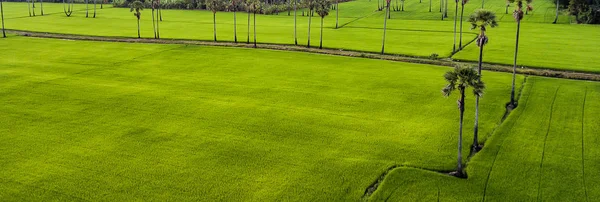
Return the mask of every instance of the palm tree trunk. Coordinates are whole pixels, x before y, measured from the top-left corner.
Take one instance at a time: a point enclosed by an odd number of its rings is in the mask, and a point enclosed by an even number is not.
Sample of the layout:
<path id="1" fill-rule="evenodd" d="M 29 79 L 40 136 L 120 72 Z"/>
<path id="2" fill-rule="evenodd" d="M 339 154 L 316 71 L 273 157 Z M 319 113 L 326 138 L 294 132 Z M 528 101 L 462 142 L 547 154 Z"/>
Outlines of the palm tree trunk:
<path id="1" fill-rule="evenodd" d="M 478 132 L 479 112 L 479 103 L 480 97 L 476 95 L 476 108 L 474 130 L 474 139 L 472 149 L 472 151 L 477 151 L 478 149 Z M 483 51 L 484 43 L 484 33 L 482 30 L 482 36 L 479 40 L 480 40 L 479 60 L 478 65 L 478 74 L 481 75 L 482 66 Z M 478 80 L 479 82 L 481 77 L 481 76 L 480 76 Z"/>
<path id="2" fill-rule="evenodd" d="M 295 45 L 298 45 L 297 34 L 297 0 L 294 0 L 294 33 Z"/>
<path id="3" fill-rule="evenodd" d="M 515 86 L 516 74 L 517 62 L 518 50 L 519 42 L 520 24 L 520 20 L 517 21 L 517 26 L 516 41 L 514 58 L 513 75 L 512 81 L 511 98 L 510 103 L 512 106 L 514 108 L 516 104 L 515 101 Z"/>
<path id="4" fill-rule="evenodd" d="M 213 27 L 214 39 L 215 43 L 217 41 L 216 28 L 216 12 L 213 12 Z"/>
<path id="5" fill-rule="evenodd" d="M 448 15 L 448 0 L 446 0 L 445 3 L 444 18 L 447 18 L 448 17 L 447 13 Z"/>
<path id="6" fill-rule="evenodd" d="M 43 0 L 40 0 L 40 1 L 41 15 L 44 16 L 43 7 Z"/>
<path id="7" fill-rule="evenodd" d="M 308 15 L 309 15 L 308 30 L 308 38 L 307 47 L 310 48 L 310 38 L 311 24 L 312 10 L 309 10 Z"/>
<path id="8" fill-rule="evenodd" d="M 247 32 L 247 44 L 251 43 L 250 42 L 250 20 L 251 14 L 248 10 L 248 17 Z"/>
<path id="9" fill-rule="evenodd" d="M 429 12 L 432 12 L 432 0 L 430 0 L 429 8 Z"/>
<path id="10" fill-rule="evenodd" d="M 322 49 L 323 33 L 323 25 L 324 17 L 321 17 L 321 22 L 320 37 L 320 42 L 319 49 Z"/>
<path id="11" fill-rule="evenodd" d="M 138 38 L 141 38 L 140 33 L 140 21 L 138 18 L 137 22 L 137 26 L 138 30 L 137 28 L 138 35 Z"/>
<path id="12" fill-rule="evenodd" d="M 256 29 L 256 11 L 255 10 L 253 16 L 254 20 L 253 18 L 254 23 L 253 21 L 254 37 L 254 48 L 258 47 L 257 46 L 257 42 Z"/>
<path id="13" fill-rule="evenodd" d="M 459 50 L 462 50 L 462 44 L 463 24 L 464 7 L 464 5 L 465 4 L 461 3 L 461 11 L 460 24 L 459 45 Z"/>
<path id="14" fill-rule="evenodd" d="M 384 27 L 383 32 L 382 47 L 381 54 L 384 54 L 385 42 L 386 31 L 387 21 L 387 16 L 389 12 L 389 3 L 387 3 L 386 13 L 386 17 L 384 17 Z"/>
<path id="15" fill-rule="evenodd" d="M 94 9 L 93 18 L 97 17 L 96 16 L 96 0 L 93 0 L 94 5 Z"/>
<path id="16" fill-rule="evenodd" d="M 100 6 L 101 5 L 100 9 L 103 9 L 104 0 L 101 0 Z"/>
<path id="17" fill-rule="evenodd" d="M 2 30 L 3 38 L 6 38 L 6 36 L 4 24 L 3 6 L 3 0 L 0 0 L 0 15 L 2 27 Z"/>
<path id="18" fill-rule="evenodd" d="M 34 1 L 32 0 L 27 0 L 28 7 L 29 13 L 30 18 L 32 15 L 31 10 L 31 6 L 30 1 Z"/>
<path id="19" fill-rule="evenodd" d="M 151 14 L 153 26 L 153 31 L 155 39 L 157 38 L 156 30 L 155 15 L 154 17 L 155 12 L 154 12 L 155 10 L 153 6 L 151 9 Z"/>
<path id="20" fill-rule="evenodd" d="M 484 8 L 485 0 L 482 0 L 482 8 L 481 6 L 482 10 Z"/>
<path id="21" fill-rule="evenodd" d="M 35 11 L 35 0 L 32 0 L 32 8 L 33 16 L 36 16 Z"/>
<path id="22" fill-rule="evenodd" d="M 158 2 L 158 11 L 159 21 L 163 21 L 162 14 L 162 10 L 160 6 L 160 0 Z"/>
<path id="23" fill-rule="evenodd" d="M 557 0 L 556 3 L 556 14 L 555 19 L 553 23 L 554 24 L 556 24 L 558 19 L 559 11 L 559 0 Z"/>
<path id="24" fill-rule="evenodd" d="M 85 0 L 86 8 L 86 19 L 88 17 L 89 11 L 88 13 L 89 9 L 89 8 L 88 4 L 89 6 L 88 1 L 90 0 Z"/>
<path id="25" fill-rule="evenodd" d="M 510 5 L 508 1 L 505 8 L 505 14 L 508 14 L 508 8 Z"/>
<path id="26" fill-rule="evenodd" d="M 401 7 L 401 11 L 404 11 L 405 0 L 402 0 Z"/>
<path id="27" fill-rule="evenodd" d="M 289 8 L 291 7 L 291 0 L 287 0 L 288 2 L 288 8 L 286 8 L 288 11 L 288 16 L 290 16 L 290 12 Z"/>
<path id="28" fill-rule="evenodd" d="M 443 0 L 440 0 L 440 7 L 439 11 L 441 14 L 443 5 Z M 443 19 L 443 15 L 442 13 L 442 17 Z"/>
<path id="29" fill-rule="evenodd" d="M 454 36 L 453 49 L 453 53 L 457 52 L 456 51 L 456 47 L 457 33 L 457 24 L 458 8 L 458 1 L 456 0 L 455 3 L 455 8 L 454 25 Z"/>
<path id="30" fill-rule="evenodd" d="M 459 122 L 460 126 L 459 127 L 458 148 L 457 163 L 457 174 L 458 176 L 462 176 L 463 172 L 462 159 L 462 137 L 463 127 L 464 111 L 465 105 L 464 107 L 465 101 L 465 90 L 463 87 L 459 87 L 459 88 L 461 95 L 459 103 L 459 109 L 460 113 Z"/>
<path id="31" fill-rule="evenodd" d="M 160 35 L 159 22 L 158 17 L 159 19 L 159 8 L 157 8 L 156 13 L 157 13 L 156 28 L 156 36 L 159 40 L 160 39 Z"/>
<path id="32" fill-rule="evenodd" d="M 234 17 L 233 15 L 234 19 L 234 42 L 237 43 L 237 30 L 236 32 L 237 28 L 236 19 L 236 13 L 234 9 L 233 13 Z"/>
<path id="33" fill-rule="evenodd" d="M 335 3 L 336 11 L 336 30 L 338 27 L 339 17 L 339 13 L 338 0 L 336 0 L 336 5 Z"/>

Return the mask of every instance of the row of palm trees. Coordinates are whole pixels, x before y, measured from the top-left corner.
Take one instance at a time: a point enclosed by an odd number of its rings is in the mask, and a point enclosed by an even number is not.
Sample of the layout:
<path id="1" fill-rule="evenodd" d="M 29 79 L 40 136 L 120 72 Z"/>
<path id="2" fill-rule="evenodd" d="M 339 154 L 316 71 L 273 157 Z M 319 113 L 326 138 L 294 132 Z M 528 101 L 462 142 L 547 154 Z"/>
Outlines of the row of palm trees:
<path id="1" fill-rule="evenodd" d="M 462 159 L 462 143 L 463 121 L 465 105 L 465 90 L 469 87 L 473 88 L 473 92 L 476 98 L 475 107 L 475 114 L 474 137 L 471 149 L 471 153 L 479 151 L 481 147 L 478 142 L 479 110 L 479 101 L 485 87 L 484 83 L 481 81 L 482 73 L 483 50 L 489 39 L 486 34 L 486 27 L 497 27 L 496 16 L 494 12 L 481 9 L 476 11 L 470 16 L 468 20 L 472 25 L 472 29 L 479 28 L 480 32 L 475 42 L 479 48 L 479 57 L 477 70 L 469 67 L 457 67 L 452 71 L 446 73 L 444 77 L 448 84 L 442 90 L 444 96 L 449 96 L 453 91 L 458 90 L 460 94 L 458 102 L 460 125 L 459 130 L 457 170 L 454 174 L 459 177 L 467 177 L 463 170 Z M 520 24 L 524 14 L 523 9 L 523 4 L 522 0 L 516 0 L 517 6 L 513 14 L 517 24 L 513 72 L 510 100 L 507 106 L 507 110 L 511 110 L 518 106 L 515 97 L 515 92 L 516 72 L 519 41 Z M 531 11 L 532 7 L 530 6 L 531 0 L 526 0 L 528 4 L 526 11 Z"/>

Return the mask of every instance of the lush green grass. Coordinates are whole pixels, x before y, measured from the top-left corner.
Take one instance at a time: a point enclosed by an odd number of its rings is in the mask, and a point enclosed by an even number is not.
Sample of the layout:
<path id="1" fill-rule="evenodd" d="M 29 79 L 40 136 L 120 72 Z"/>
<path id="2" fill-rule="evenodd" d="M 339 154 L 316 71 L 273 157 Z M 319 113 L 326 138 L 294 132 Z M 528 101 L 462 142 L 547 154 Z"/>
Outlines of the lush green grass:
<path id="1" fill-rule="evenodd" d="M 528 80 L 518 107 L 487 143 L 483 151 L 471 160 L 467 168 L 470 177 L 465 180 L 420 170 L 403 168 L 392 171 L 372 199 L 379 200 L 413 201 L 418 200 L 430 201 L 438 199 L 442 201 L 480 201 L 484 199 L 488 201 L 595 201 L 600 195 L 600 177 L 596 174 L 600 168 L 598 157 L 600 150 L 597 146 L 600 142 L 598 135 L 600 119 L 597 115 L 600 109 L 600 105 L 597 101 L 600 97 L 600 83 L 531 77 Z"/>
<path id="2" fill-rule="evenodd" d="M 600 66 L 595 61 L 600 60 L 600 52 L 597 34 L 600 30 L 598 26 L 559 24 L 550 24 L 554 17 L 553 4 L 551 0 L 542 0 L 534 2 L 536 10 L 527 15 L 522 24 L 519 66 L 548 68 L 600 73 Z M 452 51 L 454 6 L 452 1 L 449 5 L 449 18 L 441 22 L 439 10 L 428 12 L 428 2 L 419 3 L 415 0 L 406 2 L 406 11 L 392 12 L 392 19 L 388 20 L 388 29 L 386 43 L 386 52 L 391 53 L 427 57 L 434 53 L 444 57 L 449 57 Z M 136 37 L 135 17 L 126 8 L 117 8 L 98 10 L 99 15 L 97 19 L 85 18 L 84 5 L 78 4 L 74 6 L 78 11 L 69 18 L 65 17 L 60 4 L 45 4 L 46 12 L 52 14 L 42 17 L 28 17 L 26 3 L 6 3 L 7 28 L 26 30 L 91 35 Z M 376 12 L 377 1 L 359 0 L 340 4 L 340 29 L 334 29 L 336 12 L 325 18 L 324 47 L 375 52 L 380 52 L 383 29 L 383 12 Z M 162 38 L 213 40 L 212 14 L 207 11 L 164 10 L 164 20 L 160 25 Z M 496 10 L 500 23 L 500 27 L 488 30 L 490 41 L 484 53 L 486 62 L 512 65 L 516 26 L 511 13 L 504 14 L 504 1 L 496 0 L 487 0 L 486 8 Z M 261 43 L 294 44 L 293 16 L 288 16 L 285 11 L 279 15 L 257 16 L 257 39 Z M 219 41 L 233 41 L 233 13 L 218 12 L 217 17 L 217 33 Z M 298 21 L 298 41 L 300 45 L 307 45 L 308 18 L 299 14 Z M 247 41 L 247 14 L 238 12 L 237 29 L 238 41 Z M 478 56 L 477 47 L 471 43 L 465 50 L 458 53 L 455 59 L 475 61 Z M 145 10 L 142 15 L 142 36 L 149 38 L 153 36 L 149 10 Z M 314 47 L 319 44 L 319 17 L 313 18 L 311 42 Z M 465 32 L 463 41 L 466 45 L 475 38 L 476 33 L 470 30 L 467 22 L 463 24 Z M 481 1 L 471 1 L 465 9 L 466 17 L 481 5 Z M 569 22 L 568 16 L 561 16 L 560 23 Z M 439 1 L 432 4 L 439 9 Z"/>
<path id="3" fill-rule="evenodd" d="M 432 169 L 449 170 L 454 168 L 457 121 L 456 97 L 443 98 L 440 89 L 445 85 L 441 75 L 450 68 L 365 59 L 263 50 L 191 46 L 90 42 L 42 39 L 11 36 L 0 41 L 0 102 L 0 134 L 0 198 L 7 200 L 162 200 L 190 200 L 211 199 L 234 200 L 296 200 L 343 201 L 360 199 L 366 188 L 385 170 L 394 164 Z M 483 72 L 488 88 L 482 101 L 481 126 L 482 142 L 493 131 L 502 115 L 510 88 L 510 74 Z M 471 130 L 474 111 L 469 109 L 466 119 L 466 131 Z M 465 133 L 465 147 L 471 143 L 472 134 Z M 472 110 L 473 100 L 470 96 L 467 107 Z"/>

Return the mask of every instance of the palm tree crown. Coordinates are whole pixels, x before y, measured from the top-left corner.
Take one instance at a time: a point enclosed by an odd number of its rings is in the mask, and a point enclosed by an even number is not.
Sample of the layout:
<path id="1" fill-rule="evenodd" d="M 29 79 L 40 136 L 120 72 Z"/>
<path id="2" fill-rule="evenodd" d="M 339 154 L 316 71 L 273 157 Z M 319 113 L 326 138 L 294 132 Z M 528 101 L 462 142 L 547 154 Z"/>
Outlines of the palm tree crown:
<path id="1" fill-rule="evenodd" d="M 473 88 L 473 94 L 479 97 L 483 95 L 483 91 L 485 88 L 485 84 L 480 80 L 480 76 L 477 71 L 473 68 L 467 67 L 462 67 L 458 66 L 452 71 L 447 72 L 444 76 L 445 80 L 449 83 L 442 89 L 442 93 L 447 97 L 451 95 L 451 93 L 457 89 L 464 90 L 469 87 Z"/>
<path id="2" fill-rule="evenodd" d="M 141 16 L 141 12 L 139 11 L 142 11 L 144 7 L 143 3 L 139 1 L 134 1 L 134 2 L 130 4 L 130 12 L 131 12 L 135 11 L 134 16 L 136 16 L 138 20 L 139 20 Z"/>
<path id="3" fill-rule="evenodd" d="M 320 17 L 324 17 L 329 15 L 331 5 L 332 5 L 330 1 L 328 0 L 317 0 L 315 3 L 315 10 Z"/>
<path id="4" fill-rule="evenodd" d="M 494 12 L 489 10 L 483 9 L 478 9 L 472 14 L 470 16 L 468 20 L 471 23 L 472 27 L 471 29 L 475 29 L 479 27 L 480 31 L 479 40 L 477 40 L 477 44 L 478 46 L 485 45 L 488 41 L 486 36 L 485 35 L 486 28 L 487 26 L 494 27 L 498 26 L 498 24 L 496 20 L 496 16 Z"/>

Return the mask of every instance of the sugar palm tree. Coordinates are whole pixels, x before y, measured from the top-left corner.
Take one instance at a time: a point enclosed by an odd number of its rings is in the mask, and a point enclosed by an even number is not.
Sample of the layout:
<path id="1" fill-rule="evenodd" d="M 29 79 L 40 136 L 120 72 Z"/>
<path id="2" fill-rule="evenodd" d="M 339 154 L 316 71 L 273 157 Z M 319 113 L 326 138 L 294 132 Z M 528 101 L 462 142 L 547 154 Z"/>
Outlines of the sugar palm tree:
<path id="1" fill-rule="evenodd" d="M 141 38 L 140 33 L 140 24 L 141 12 L 139 11 L 142 11 L 144 6 L 142 2 L 138 0 L 137 0 L 130 4 L 130 12 L 134 12 L 134 16 L 136 16 L 137 20 L 137 28 L 138 38 Z"/>
<path id="2" fill-rule="evenodd" d="M 559 4 L 560 6 L 559 0 L 556 0 L 556 13 L 555 18 L 553 22 L 553 24 L 556 24 L 558 20 L 559 12 Z"/>
<path id="3" fill-rule="evenodd" d="M 94 6 L 94 12 L 93 10 L 94 14 L 93 12 L 93 18 L 97 17 L 96 16 L 96 0 L 93 0 Z"/>
<path id="4" fill-rule="evenodd" d="M 432 12 L 432 0 L 430 0 L 429 3 L 429 12 Z"/>
<path id="5" fill-rule="evenodd" d="M 40 11 L 42 16 L 44 16 L 43 5 L 43 0 L 40 0 L 40 8 L 41 10 Z"/>
<path id="6" fill-rule="evenodd" d="M 250 24 L 252 10 L 252 6 L 253 0 L 245 0 L 244 3 L 244 5 L 246 9 L 248 15 L 247 18 L 247 44 L 251 43 L 250 42 L 250 28 L 251 22 Z"/>
<path id="7" fill-rule="evenodd" d="M 256 13 L 261 11 L 262 9 L 262 5 L 260 1 L 258 0 L 253 0 L 251 6 L 252 6 L 253 14 L 253 28 L 254 46 L 252 47 L 256 48 L 257 46 L 256 26 Z"/>
<path id="8" fill-rule="evenodd" d="M 63 10 L 66 16 L 69 17 L 70 17 L 73 11 L 73 0 L 68 1 L 70 2 L 65 2 L 65 0 L 63 0 Z"/>
<path id="9" fill-rule="evenodd" d="M 3 6 L 3 0 L 0 0 L 0 15 L 2 27 L 2 32 L 3 38 L 6 38 L 6 36 L 4 24 Z"/>
<path id="10" fill-rule="evenodd" d="M 389 8 L 391 0 L 386 0 L 386 14 L 384 18 L 384 24 L 382 46 L 381 54 L 384 54 L 385 42 L 386 33 L 387 21 L 388 16 L 389 12 Z"/>
<path id="11" fill-rule="evenodd" d="M 153 27 L 154 38 L 156 39 L 158 38 L 157 31 L 157 24 L 155 15 L 156 5 L 156 0 L 152 0 L 151 3 L 151 15 L 152 19 Z"/>
<path id="12" fill-rule="evenodd" d="M 458 4 L 459 0 L 455 0 L 455 7 L 454 24 L 454 29 L 453 48 L 453 53 L 455 53 L 457 49 L 456 47 L 457 33 L 457 24 L 458 8 Z"/>
<path id="13" fill-rule="evenodd" d="M 516 0 L 506 0 L 505 13 L 506 14 L 508 14 L 508 9 L 511 3 L 512 3 Z"/>
<path id="14" fill-rule="evenodd" d="M 335 4 L 336 16 L 336 28 L 335 26 L 336 30 L 338 28 L 339 16 L 339 9 L 338 4 L 339 6 L 339 0 L 335 0 Z"/>
<path id="15" fill-rule="evenodd" d="M 315 9 L 316 4 L 316 0 L 305 0 L 305 6 L 309 9 L 308 14 L 309 18 L 308 25 L 308 36 L 307 47 L 310 48 L 310 37 L 311 25 L 311 21 L 314 9 Z"/>
<path id="16" fill-rule="evenodd" d="M 525 11 L 526 16 L 528 13 L 528 11 L 532 11 L 533 9 L 531 5 L 531 4 L 533 0 L 526 0 L 527 6 L 526 4 L 527 8 Z"/>
<path id="17" fill-rule="evenodd" d="M 299 0 L 294 0 L 294 35 L 295 45 L 298 45 L 297 34 L 297 1 Z"/>
<path id="18" fill-rule="evenodd" d="M 447 83 L 447 84 L 442 90 L 443 95 L 447 97 L 450 96 L 453 91 L 458 90 L 460 94 L 457 102 L 459 111 L 459 128 L 458 147 L 458 151 L 457 170 L 454 176 L 461 177 L 465 177 L 465 174 L 463 170 L 462 159 L 462 147 L 463 143 L 462 139 L 463 123 L 465 104 L 465 90 L 469 87 L 473 88 L 473 92 L 476 97 L 479 97 L 483 95 L 483 90 L 485 89 L 485 85 L 481 80 L 481 76 L 473 68 L 467 67 L 457 67 L 452 71 L 445 73 L 444 77 Z"/>
<path id="19" fill-rule="evenodd" d="M 322 49 L 323 35 L 323 25 L 324 17 L 325 17 L 330 14 L 329 13 L 331 5 L 331 2 L 328 0 L 317 0 L 315 9 L 317 14 L 321 17 L 320 37 L 320 42 L 319 49 Z"/>
<path id="20" fill-rule="evenodd" d="M 86 8 L 86 19 L 89 15 L 89 0 L 85 0 Z"/>
<path id="21" fill-rule="evenodd" d="M 486 35 L 486 27 L 494 27 L 498 26 L 495 13 L 489 10 L 480 9 L 477 10 L 470 16 L 468 21 L 472 24 L 472 29 L 480 28 L 480 33 L 477 40 L 476 40 L 479 47 L 479 53 L 478 72 L 481 76 L 482 62 L 484 45 L 488 43 L 488 38 Z M 480 148 L 478 142 L 478 133 L 479 111 L 479 97 L 476 97 L 476 112 L 475 116 L 474 139 L 472 149 L 472 151 L 478 151 Z"/>
<path id="22" fill-rule="evenodd" d="M 229 10 L 233 12 L 234 29 L 234 42 L 237 43 L 237 29 L 236 16 L 236 12 L 239 8 L 239 0 L 230 0 L 230 4 L 227 6 L 229 6 Z"/>
<path id="23" fill-rule="evenodd" d="M 515 98 L 515 89 L 516 75 L 517 61 L 519 42 L 519 37 L 521 20 L 523 19 L 523 13 L 522 9 L 523 5 L 522 0 L 518 0 L 517 3 L 517 7 L 515 11 L 513 12 L 513 16 L 515 19 L 517 23 L 516 39 L 515 46 L 514 62 L 513 69 L 512 87 L 511 90 L 511 98 L 509 103 L 509 107 L 514 109 L 517 105 Z M 527 10 L 532 9 L 528 4 Z"/>
<path id="24" fill-rule="evenodd" d="M 217 36 L 216 31 L 217 33 L 216 26 L 216 14 L 222 7 L 222 0 L 208 0 L 207 4 L 207 8 L 212 11 L 213 15 L 213 27 L 214 41 L 217 41 Z"/>
<path id="25" fill-rule="evenodd" d="M 468 2 L 468 0 L 462 0 L 461 2 L 461 6 L 460 23 L 459 46 L 459 50 L 462 50 L 462 40 L 463 28 L 463 24 L 464 8 L 465 4 L 469 3 Z"/>

